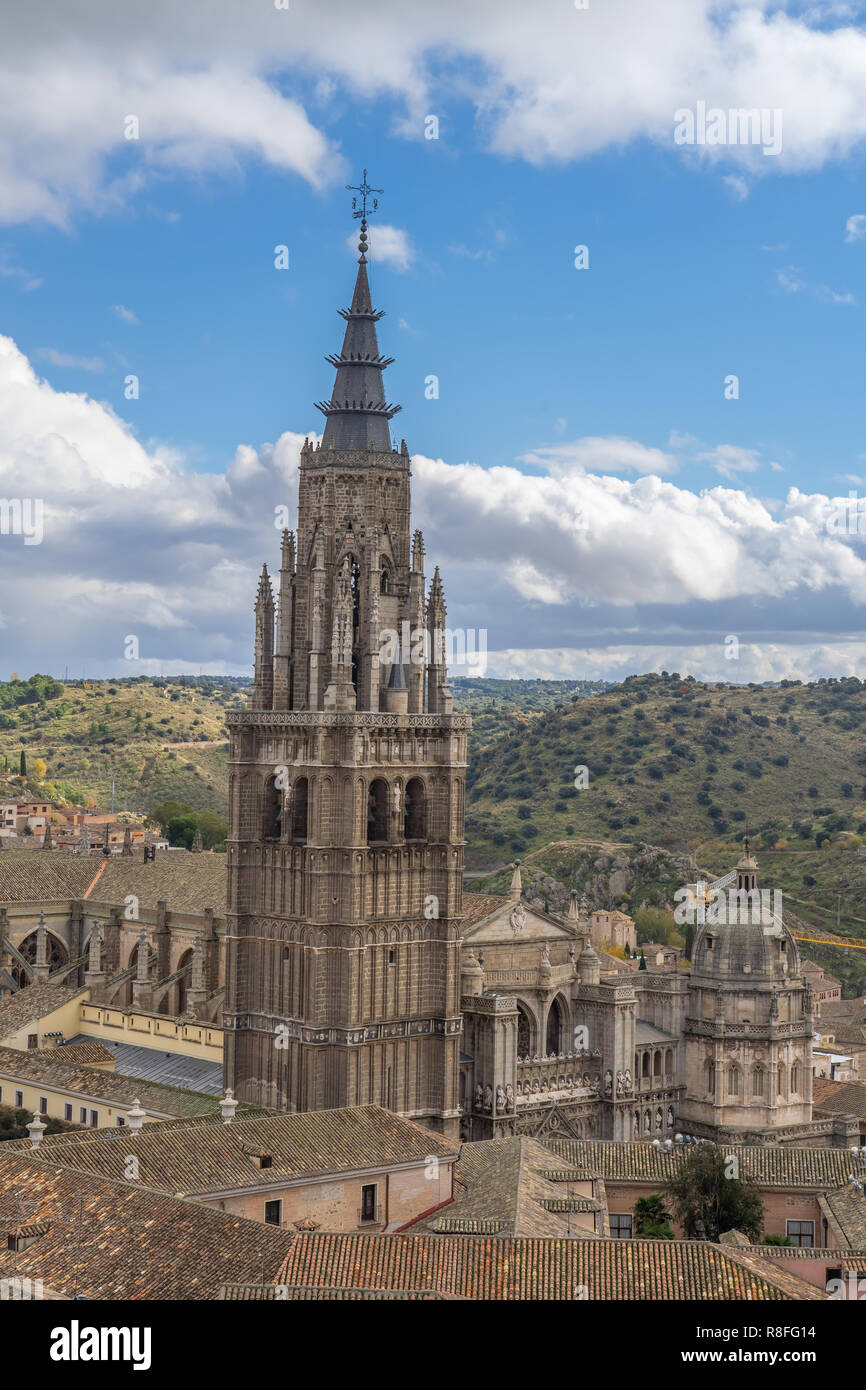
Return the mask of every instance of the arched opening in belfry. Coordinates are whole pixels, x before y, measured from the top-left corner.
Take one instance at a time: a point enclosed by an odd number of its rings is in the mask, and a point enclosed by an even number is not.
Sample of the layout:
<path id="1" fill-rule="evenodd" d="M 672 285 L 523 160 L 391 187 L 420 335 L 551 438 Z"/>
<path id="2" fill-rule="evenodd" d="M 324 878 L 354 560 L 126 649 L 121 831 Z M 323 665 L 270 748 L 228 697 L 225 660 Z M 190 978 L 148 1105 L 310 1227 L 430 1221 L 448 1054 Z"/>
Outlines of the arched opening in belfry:
<path id="1" fill-rule="evenodd" d="M 359 563 L 353 554 L 351 560 L 351 581 L 353 622 L 352 639 L 352 682 L 357 696 L 359 685 L 361 626 L 361 575 Z"/>
<path id="2" fill-rule="evenodd" d="M 534 1022 L 525 1007 L 518 1000 L 517 1004 L 518 1018 L 517 1051 L 518 1057 L 530 1057 L 534 1055 L 535 1049 L 534 1039 L 535 1035 Z"/>
<path id="3" fill-rule="evenodd" d="M 271 776 L 266 783 L 263 801 L 263 837 L 268 840 L 280 840 L 282 831 L 283 805 L 283 791 L 278 787 L 276 776 Z"/>
<path id="4" fill-rule="evenodd" d="M 422 779 L 417 777 L 409 780 L 405 791 L 404 814 L 404 839 L 409 840 L 423 840 L 427 838 L 427 817 L 426 788 Z"/>
<path id="5" fill-rule="evenodd" d="M 390 569 L 387 563 L 383 562 L 380 572 L 380 594 L 385 595 L 391 594 L 392 590 L 392 582 Z"/>
<path id="6" fill-rule="evenodd" d="M 293 843 L 300 844 L 306 844 L 308 837 L 309 803 L 309 786 L 307 777 L 301 777 L 295 782 L 292 794 L 291 834 Z"/>
<path id="7" fill-rule="evenodd" d="M 63 944 L 48 931 L 46 937 L 47 961 L 50 973 L 68 963 L 69 957 L 68 952 Z M 21 954 L 30 962 L 35 964 L 37 953 L 37 933 L 34 931 L 24 939 L 18 948 Z M 32 977 L 16 961 L 10 968 L 10 974 L 20 988 L 26 985 Z"/>
<path id="8" fill-rule="evenodd" d="M 368 843 L 388 841 L 388 790 L 386 782 L 382 779 L 376 779 L 371 783 L 368 795 L 367 818 L 367 837 Z"/>
<path id="9" fill-rule="evenodd" d="M 559 999 L 553 999 L 548 1016 L 546 1032 L 546 1054 L 558 1055 L 562 1052 L 563 1026 L 563 1014 Z"/>

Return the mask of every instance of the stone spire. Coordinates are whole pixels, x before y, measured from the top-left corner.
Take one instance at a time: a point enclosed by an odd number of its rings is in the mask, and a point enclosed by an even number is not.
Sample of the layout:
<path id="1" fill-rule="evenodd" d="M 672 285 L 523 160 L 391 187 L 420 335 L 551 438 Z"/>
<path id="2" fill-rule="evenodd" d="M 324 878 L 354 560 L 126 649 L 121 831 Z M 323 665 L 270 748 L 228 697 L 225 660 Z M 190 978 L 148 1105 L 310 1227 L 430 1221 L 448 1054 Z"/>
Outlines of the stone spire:
<path id="1" fill-rule="evenodd" d="M 520 860 L 515 860 L 509 894 L 509 898 L 514 901 L 519 901 L 522 893 L 522 883 L 520 867 Z"/>
<path id="2" fill-rule="evenodd" d="M 271 709 L 273 704 L 274 666 L 274 600 L 266 563 L 260 577 L 255 606 L 255 646 L 254 685 L 250 698 L 250 707 L 263 710 Z"/>
<path id="3" fill-rule="evenodd" d="M 131 827 L 127 826 L 124 832 L 123 844 L 121 853 L 122 857 L 132 857 Z"/>
<path id="4" fill-rule="evenodd" d="M 322 440 L 322 449 L 362 450 L 373 449 L 391 452 L 389 422 L 401 407 L 386 402 L 382 372 L 395 359 L 382 356 L 379 351 L 375 325 L 385 312 L 373 310 L 367 274 L 367 211 L 365 202 L 360 231 L 358 270 L 350 309 L 338 311 L 347 323 L 340 355 L 329 354 L 325 360 L 336 368 L 334 388 L 330 400 L 314 403 L 327 418 Z"/>
<path id="5" fill-rule="evenodd" d="M 43 840 L 42 848 L 49 850 L 53 849 L 51 829 L 50 822 L 46 821 L 46 825 L 45 834 Z"/>
<path id="6" fill-rule="evenodd" d="M 427 708 L 429 712 L 448 713 L 453 712 L 453 696 L 447 679 L 446 634 L 445 624 L 446 612 L 443 589 L 437 565 L 430 586 L 427 608 L 428 658 L 427 675 Z"/>
<path id="7" fill-rule="evenodd" d="M 81 825 L 79 840 L 79 854 L 89 855 L 91 846 L 90 835 L 90 827 L 86 822 Z"/>
<path id="8" fill-rule="evenodd" d="M 577 889 L 571 889 L 570 902 L 567 918 L 568 923 L 576 930 L 578 930 L 580 921 L 579 908 L 578 893 Z"/>
<path id="9" fill-rule="evenodd" d="M 294 533 L 285 529 L 282 534 L 282 549 L 279 582 L 276 639 L 274 663 L 274 709 L 286 710 L 290 708 L 291 679 L 290 674 L 292 639 L 292 616 L 293 582 L 295 570 L 295 546 Z"/>
<path id="10" fill-rule="evenodd" d="M 324 709 L 352 710 L 356 708 L 356 694 L 352 679 L 353 641 L 353 607 L 352 572 L 350 559 L 346 555 L 339 575 L 334 604 L 331 647 L 331 664 L 332 682 L 324 692 Z"/>
<path id="11" fill-rule="evenodd" d="M 31 971 L 31 982 L 48 979 L 50 971 L 48 956 L 47 931 L 45 926 L 44 915 L 41 911 L 36 934 L 36 944 L 35 961 Z"/>

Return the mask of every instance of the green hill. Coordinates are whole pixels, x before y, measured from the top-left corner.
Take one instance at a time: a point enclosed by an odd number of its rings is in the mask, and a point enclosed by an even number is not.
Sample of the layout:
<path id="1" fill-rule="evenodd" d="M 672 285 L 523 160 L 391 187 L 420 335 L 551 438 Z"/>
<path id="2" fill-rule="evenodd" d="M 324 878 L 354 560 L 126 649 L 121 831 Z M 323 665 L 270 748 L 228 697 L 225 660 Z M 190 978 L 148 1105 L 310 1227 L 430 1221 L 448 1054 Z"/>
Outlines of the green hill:
<path id="1" fill-rule="evenodd" d="M 470 768 L 467 815 L 468 866 L 479 868 L 572 836 L 598 840 L 644 841 L 674 849 L 720 843 L 735 846 L 746 832 L 768 846 L 787 840 L 802 847 L 826 836 L 832 842 L 866 831 L 866 753 L 862 741 L 866 703 L 866 687 L 857 678 L 803 685 L 787 682 L 778 687 L 705 685 L 665 674 L 634 677 L 599 694 L 555 708 L 483 747 Z"/>
<path id="2" fill-rule="evenodd" d="M 224 723 L 226 709 L 244 707 L 247 682 L 232 679 L 150 678 L 62 683 L 43 676 L 0 684 L 0 797 L 24 797 L 29 791 L 63 802 L 92 801 L 108 806 L 114 777 L 116 809 L 145 813 L 167 798 L 182 801 L 199 810 L 210 810 L 224 816 L 227 809 L 227 736 Z M 35 764 L 40 757 L 46 764 L 45 780 L 37 780 Z M 18 777 L 22 749 L 26 757 L 27 779 Z"/>

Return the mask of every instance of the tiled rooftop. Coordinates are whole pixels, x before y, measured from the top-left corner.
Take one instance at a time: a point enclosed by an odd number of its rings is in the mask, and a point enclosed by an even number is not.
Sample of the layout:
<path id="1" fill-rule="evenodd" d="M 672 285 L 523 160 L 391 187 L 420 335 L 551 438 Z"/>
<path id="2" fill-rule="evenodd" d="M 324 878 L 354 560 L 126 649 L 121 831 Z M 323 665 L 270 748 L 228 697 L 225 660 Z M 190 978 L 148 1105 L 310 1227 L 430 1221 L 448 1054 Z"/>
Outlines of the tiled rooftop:
<path id="1" fill-rule="evenodd" d="M 463 1145 L 456 1173 L 455 1201 L 410 1227 L 412 1233 L 426 1231 L 435 1234 L 496 1234 L 561 1237 L 569 1233 L 569 1215 L 578 1209 L 576 1195 L 569 1210 L 566 1204 L 569 1195 L 565 1182 L 552 1180 L 546 1175 L 551 1166 L 550 1151 L 541 1144 L 529 1138 L 515 1137 Z M 561 1170 L 576 1182 L 582 1176 L 576 1167 Z M 593 1202 L 590 1208 L 579 1208 L 596 1210 L 599 1204 Z"/>
<path id="2" fill-rule="evenodd" d="M 343 1287 L 356 1289 L 435 1290 L 447 1296 L 483 1300 L 727 1300 L 818 1300 L 825 1296 L 789 1270 L 706 1242 L 585 1239 L 537 1239 L 496 1236 L 332 1235 L 317 1233 L 296 1235 L 278 1280 L 299 1288 Z"/>
<path id="3" fill-rule="evenodd" d="M 866 1118 L 866 1083 L 839 1081 L 816 1077 L 813 1081 L 813 1110 L 824 1115 L 841 1114 L 851 1114 L 861 1119 Z"/>
<path id="4" fill-rule="evenodd" d="M 505 906 L 509 900 L 505 896 L 468 892 L 464 892 L 462 900 L 463 914 L 463 919 L 460 925 L 461 934 L 465 935 L 467 931 L 490 915 L 496 910 Z"/>
<path id="5" fill-rule="evenodd" d="M 37 1084 L 42 1083 L 104 1103 L 112 1107 L 127 1108 L 138 1098 L 144 1110 L 165 1116 L 195 1115 L 218 1107 L 216 1097 L 189 1090 L 167 1086 L 101 1069 L 65 1062 L 59 1054 L 63 1049 L 56 1049 L 53 1053 L 29 1051 L 0 1047 L 0 1074 L 10 1081 L 16 1080 Z"/>
<path id="6" fill-rule="evenodd" d="M 828 1222 L 828 1239 L 848 1248 L 866 1253 L 866 1192 L 854 1190 L 848 1183 L 824 1194 L 819 1200 Z"/>
<path id="7" fill-rule="evenodd" d="M 49 1227 L 32 1245 L 16 1253 L 5 1250 L 6 1240 L 0 1241 L 0 1276 L 44 1281 L 45 1289 L 73 1299 L 215 1300 L 223 1284 L 272 1283 L 291 1246 L 292 1236 L 278 1228 L 217 1211 L 194 1202 L 183 1202 L 129 1182 L 113 1182 L 58 1167 L 32 1155 L 12 1154 L 6 1145 L 0 1147 L 0 1234 L 21 1221 Z"/>
<path id="8" fill-rule="evenodd" d="M 158 851 L 154 861 L 144 864 L 140 848 L 132 857 L 114 856 L 105 861 L 97 855 L 83 856 L 62 851 L 35 854 L 30 850 L 11 849 L 0 852 L 0 906 L 23 901 L 51 902 L 83 899 L 104 862 L 105 866 L 91 894 L 92 901 L 122 905 L 127 894 L 136 894 L 143 909 L 155 909 L 158 900 L 165 901 L 169 911 L 201 914 L 206 906 L 212 908 L 216 916 L 224 916 L 226 892 L 226 855 Z"/>
<path id="9" fill-rule="evenodd" d="M 743 1175 L 752 1177 L 763 1187 L 827 1188 L 846 1181 L 851 1165 L 851 1156 L 847 1149 L 810 1149 L 782 1146 L 747 1146 L 733 1145 L 723 1150 L 738 1157 Z M 625 1181 L 666 1182 L 673 1176 L 686 1151 L 678 1146 L 668 1153 L 649 1144 L 621 1141 L 566 1140 L 550 1138 L 543 1142 L 560 1159 L 595 1172 L 608 1181 Z"/>
<path id="10" fill-rule="evenodd" d="M 151 1188 L 182 1195 L 251 1188 L 313 1175 L 346 1172 L 428 1161 L 429 1156 L 456 1157 L 456 1147 L 419 1125 L 374 1105 L 354 1108 L 243 1118 L 237 1115 L 230 1126 L 202 1123 L 144 1126 L 134 1141 L 141 1182 Z M 98 1135 L 73 1133 L 44 1137 L 39 1153 L 54 1162 L 118 1180 L 123 1178 L 131 1143 L 128 1133 L 101 1131 Z M 272 1156 L 272 1165 L 263 1171 L 253 1155 L 264 1152 Z"/>
<path id="11" fill-rule="evenodd" d="M 7 997 L 0 1004 L 0 1041 L 30 1023 L 34 1023 L 80 994 L 84 993 L 83 989 L 45 980 L 30 984 Z"/>

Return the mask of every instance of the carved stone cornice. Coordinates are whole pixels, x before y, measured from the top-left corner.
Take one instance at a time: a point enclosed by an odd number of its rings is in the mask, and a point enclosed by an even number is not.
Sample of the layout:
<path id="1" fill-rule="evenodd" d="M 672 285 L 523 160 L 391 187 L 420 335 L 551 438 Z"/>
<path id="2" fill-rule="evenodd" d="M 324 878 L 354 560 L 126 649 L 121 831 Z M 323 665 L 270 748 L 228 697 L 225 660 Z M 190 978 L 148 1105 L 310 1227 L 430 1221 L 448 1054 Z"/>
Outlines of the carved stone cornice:
<path id="1" fill-rule="evenodd" d="M 304 727 L 309 728 L 326 727 L 350 729 L 428 729 L 441 728 L 447 731 L 468 731 L 471 727 L 471 715 L 429 713 L 405 715 L 385 712 L 235 710 L 226 712 L 225 721 L 228 727 Z"/>

